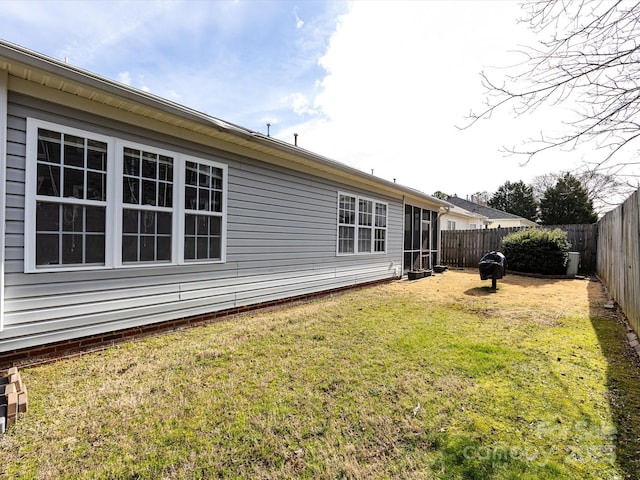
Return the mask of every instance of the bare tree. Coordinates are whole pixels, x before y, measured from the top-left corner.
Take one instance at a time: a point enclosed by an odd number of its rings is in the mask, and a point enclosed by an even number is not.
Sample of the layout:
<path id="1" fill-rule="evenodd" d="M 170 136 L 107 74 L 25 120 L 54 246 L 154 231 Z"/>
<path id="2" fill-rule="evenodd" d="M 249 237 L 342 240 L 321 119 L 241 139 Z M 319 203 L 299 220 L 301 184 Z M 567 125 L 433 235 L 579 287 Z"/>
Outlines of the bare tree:
<path id="1" fill-rule="evenodd" d="M 540 153 L 551 150 L 572 150 L 585 143 L 593 149 L 586 159 L 586 169 L 607 176 L 613 176 L 630 189 L 638 187 L 638 174 L 640 163 L 636 150 L 631 156 L 628 150 L 639 144 L 640 128 L 640 4 L 634 1 L 588 0 L 528 0 L 523 4 L 524 16 L 522 20 L 541 39 L 538 46 L 525 49 L 525 62 L 509 67 L 510 74 L 498 81 L 484 72 L 480 74 L 487 93 L 485 108 L 478 112 L 471 112 L 466 128 L 497 111 L 511 107 L 517 115 L 533 112 L 544 106 L 572 105 L 576 111 L 564 119 L 565 133 L 559 136 L 541 133 L 538 138 L 529 138 L 521 148 L 504 148 L 506 152 L 524 155 L 527 162 Z"/>

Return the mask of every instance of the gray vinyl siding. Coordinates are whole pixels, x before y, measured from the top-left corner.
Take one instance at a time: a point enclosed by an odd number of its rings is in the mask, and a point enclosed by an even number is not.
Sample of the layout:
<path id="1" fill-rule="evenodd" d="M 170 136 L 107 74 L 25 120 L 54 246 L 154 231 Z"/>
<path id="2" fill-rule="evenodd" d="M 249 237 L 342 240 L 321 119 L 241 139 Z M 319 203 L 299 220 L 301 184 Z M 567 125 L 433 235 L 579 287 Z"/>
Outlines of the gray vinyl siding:
<path id="1" fill-rule="evenodd" d="M 5 328 L 0 334 L 0 351 L 4 351 L 217 311 L 393 277 L 402 260 L 402 199 L 384 197 L 372 192 L 304 173 L 230 154 L 137 128 L 19 95 L 10 93 L 8 114 L 5 292 Z M 26 120 L 28 116 L 64 125 L 216 161 L 228 165 L 227 250 L 226 263 L 56 272 L 24 273 L 24 216 Z M 388 204 L 387 254 L 336 256 L 337 200 L 339 191 L 362 195 Z"/>

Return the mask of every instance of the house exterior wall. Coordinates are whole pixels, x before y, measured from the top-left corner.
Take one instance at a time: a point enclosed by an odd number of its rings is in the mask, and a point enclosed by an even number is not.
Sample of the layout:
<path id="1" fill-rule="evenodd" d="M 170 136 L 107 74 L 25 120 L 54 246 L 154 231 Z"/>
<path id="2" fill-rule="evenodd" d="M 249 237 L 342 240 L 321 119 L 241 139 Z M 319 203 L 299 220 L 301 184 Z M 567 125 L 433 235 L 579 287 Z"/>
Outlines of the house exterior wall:
<path id="1" fill-rule="evenodd" d="M 466 216 L 448 213 L 441 216 L 441 230 L 458 230 L 481 229 L 483 226 L 482 219 L 476 218 L 470 218 Z M 455 222 L 455 228 L 448 228 L 449 222 Z M 473 228 L 472 225 L 476 225 Z"/>
<path id="2" fill-rule="evenodd" d="M 364 185 L 350 184 L 231 153 L 203 144 L 130 124 L 10 91 L 8 97 L 6 164 L 6 225 L 4 275 L 4 325 L 0 334 L 0 352 L 18 349 L 180 318 L 395 277 L 399 274 L 402 263 L 403 198 L 373 191 Z M 25 201 L 34 201 L 25 197 L 27 118 L 40 120 L 152 146 L 221 163 L 228 167 L 226 258 L 222 263 L 167 265 L 73 271 L 25 273 Z M 388 219 L 386 253 L 337 255 L 337 206 L 339 191 L 386 203 Z"/>

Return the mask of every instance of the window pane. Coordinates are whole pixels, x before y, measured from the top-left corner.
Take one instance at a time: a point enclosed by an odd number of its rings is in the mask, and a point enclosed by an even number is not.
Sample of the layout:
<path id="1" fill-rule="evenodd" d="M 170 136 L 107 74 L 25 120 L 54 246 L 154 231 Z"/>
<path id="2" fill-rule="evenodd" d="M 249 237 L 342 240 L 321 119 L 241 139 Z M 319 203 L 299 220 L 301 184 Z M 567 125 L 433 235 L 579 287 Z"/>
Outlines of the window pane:
<path id="1" fill-rule="evenodd" d="M 125 175 L 136 177 L 140 175 L 140 151 L 124 147 L 124 157 L 123 161 L 124 165 L 124 171 Z"/>
<path id="2" fill-rule="evenodd" d="M 209 209 L 209 195 L 210 191 L 207 189 L 199 188 L 198 191 L 198 210 L 208 211 Z"/>
<path id="3" fill-rule="evenodd" d="M 215 191 L 211 194 L 213 195 L 212 202 L 212 206 L 211 211 L 221 213 L 223 208 L 222 203 L 222 192 L 218 191 Z"/>
<path id="4" fill-rule="evenodd" d="M 192 162 L 186 162 L 185 175 L 185 184 L 195 186 L 197 185 L 198 177 L 198 171 L 197 164 Z"/>
<path id="5" fill-rule="evenodd" d="M 122 258 L 123 262 L 134 262 L 138 260 L 137 256 L 138 248 L 138 237 L 131 235 L 123 235 L 122 252 Z"/>
<path id="6" fill-rule="evenodd" d="M 173 182 L 172 167 L 172 158 L 160 155 L 159 158 L 159 174 L 158 176 L 159 180 L 168 181 Z"/>
<path id="7" fill-rule="evenodd" d="M 155 212 L 147 211 L 140 211 L 139 214 L 140 219 L 139 232 L 146 234 L 156 234 L 156 219 Z"/>
<path id="8" fill-rule="evenodd" d="M 129 209 L 123 209 L 123 233 L 138 233 L 138 211 Z"/>
<path id="9" fill-rule="evenodd" d="M 194 210 L 196 209 L 197 201 L 197 189 L 192 187 L 186 187 L 185 190 L 185 208 L 189 209 Z"/>
<path id="10" fill-rule="evenodd" d="M 142 177 L 152 179 L 156 179 L 157 175 L 157 169 L 156 171 L 157 163 L 157 155 L 147 152 L 143 152 L 142 159 Z"/>
<path id="11" fill-rule="evenodd" d="M 378 227 L 386 227 L 387 213 L 387 209 L 386 205 L 382 204 L 376 203 L 376 209 L 375 226 Z"/>
<path id="12" fill-rule="evenodd" d="M 84 138 L 78 137 L 71 135 L 64 135 L 64 164 L 67 166 L 73 166 L 83 168 L 85 167 L 84 160 L 84 153 L 85 149 L 84 142 Z"/>
<path id="13" fill-rule="evenodd" d="M 211 168 L 209 165 L 200 164 L 199 167 L 199 183 L 198 181 L 199 186 L 209 189 L 211 184 L 210 180 Z"/>
<path id="14" fill-rule="evenodd" d="M 80 234 L 64 234 L 62 237 L 62 264 L 79 264 L 83 263 L 83 236 Z"/>
<path id="15" fill-rule="evenodd" d="M 359 225 L 366 226 L 371 226 L 373 221 L 372 218 L 372 202 L 367 200 L 362 200 L 362 198 L 359 202 Z"/>
<path id="16" fill-rule="evenodd" d="M 104 264 L 105 260 L 105 235 L 87 235 L 86 240 L 86 256 L 85 261 L 88 263 L 95 263 Z"/>
<path id="17" fill-rule="evenodd" d="M 376 229 L 375 234 L 375 243 L 374 248 L 376 252 L 384 252 L 386 249 L 386 230 L 378 229 Z"/>
<path id="18" fill-rule="evenodd" d="M 43 129 L 38 129 L 38 145 L 37 162 L 44 162 L 60 164 L 61 152 L 61 133 Z"/>
<path id="19" fill-rule="evenodd" d="M 105 255 L 106 217 L 107 183 L 106 169 L 107 143 L 88 139 L 82 136 L 71 135 L 44 129 L 38 129 L 38 146 L 36 195 L 52 197 L 64 197 L 66 203 L 36 202 L 36 266 L 54 265 L 63 265 L 104 264 Z M 103 206 L 96 206 L 95 202 L 102 202 Z"/>
<path id="20" fill-rule="evenodd" d="M 221 256 L 221 240 L 220 236 L 222 219 L 218 216 L 204 215 L 190 215 L 185 215 L 185 260 L 204 260 L 219 259 Z"/>
<path id="21" fill-rule="evenodd" d="M 190 260 L 195 259 L 195 237 L 185 237 L 185 241 L 184 246 L 185 250 L 184 254 L 185 260 Z"/>
<path id="22" fill-rule="evenodd" d="M 68 197 L 82 199 L 84 198 L 84 170 L 72 168 L 64 168 L 64 197 Z"/>
<path id="23" fill-rule="evenodd" d="M 47 231 L 56 233 L 60 231 L 59 222 L 59 205 L 53 203 L 37 202 L 36 207 L 36 230 L 39 232 Z"/>
<path id="24" fill-rule="evenodd" d="M 358 251 L 362 253 L 371 252 L 371 228 L 358 228 Z"/>
<path id="25" fill-rule="evenodd" d="M 37 169 L 37 194 L 40 195 L 52 196 L 56 197 L 60 196 L 60 167 L 46 164 L 38 164 Z"/>
<path id="26" fill-rule="evenodd" d="M 208 257 L 208 238 L 206 237 L 198 237 L 197 240 L 196 255 L 197 259 L 207 259 Z"/>
<path id="27" fill-rule="evenodd" d="M 138 204 L 139 194 L 139 180 L 135 178 L 127 177 L 123 177 L 123 202 L 130 204 Z"/>
<path id="28" fill-rule="evenodd" d="M 172 216 L 170 213 L 158 212 L 157 215 L 157 234 L 172 234 Z"/>
<path id="29" fill-rule="evenodd" d="M 222 190 L 222 186 L 223 170 L 219 168 L 212 168 L 212 187 L 216 190 Z"/>
<path id="30" fill-rule="evenodd" d="M 188 235 L 195 235 L 196 229 L 197 216 L 195 215 L 185 215 L 185 234 Z"/>
<path id="31" fill-rule="evenodd" d="M 58 234 L 38 234 L 36 236 L 36 265 L 42 266 L 59 264 L 59 238 Z"/>
<path id="32" fill-rule="evenodd" d="M 148 235 L 144 235 L 140 237 L 140 261 L 155 261 L 155 237 Z"/>
<path id="33" fill-rule="evenodd" d="M 82 232 L 84 229 L 84 222 L 83 215 L 84 211 L 83 207 L 75 205 L 63 205 L 63 231 L 68 232 Z"/>
<path id="34" fill-rule="evenodd" d="M 210 232 L 209 230 L 210 235 L 219 236 L 221 235 L 221 229 L 222 219 L 219 217 L 210 217 Z"/>
<path id="35" fill-rule="evenodd" d="M 92 140 L 88 140 L 87 145 L 87 168 L 104 172 L 106 172 L 107 166 L 107 143 Z"/>
<path id="36" fill-rule="evenodd" d="M 346 224 L 355 224 L 355 215 L 356 201 L 355 197 L 340 195 L 339 218 L 339 223 Z"/>
<path id="37" fill-rule="evenodd" d="M 172 185 L 162 182 L 158 184 L 158 206 L 164 207 L 168 207 L 168 208 L 172 207 Z"/>
<path id="38" fill-rule="evenodd" d="M 142 185 L 143 185 L 142 200 L 142 204 L 155 206 L 157 204 L 156 199 L 156 183 L 152 181 L 143 180 Z"/>
<path id="39" fill-rule="evenodd" d="M 339 253 L 354 253 L 355 243 L 355 227 L 350 227 L 340 226 L 339 231 Z"/>
<path id="40" fill-rule="evenodd" d="M 207 235 L 209 230 L 208 223 L 208 219 L 206 216 L 200 215 L 198 216 L 197 229 L 197 235 Z"/>
<path id="41" fill-rule="evenodd" d="M 105 201 L 106 199 L 106 174 L 89 171 L 87 173 L 87 193 L 86 197 L 88 200 Z"/>
<path id="42" fill-rule="evenodd" d="M 171 261 L 171 236 L 159 236 L 157 240 L 157 261 Z"/>
<path id="43" fill-rule="evenodd" d="M 106 209 L 103 207 L 86 207 L 86 232 L 95 232 L 104 233 L 106 232 L 105 225 L 105 221 Z"/>
<path id="44" fill-rule="evenodd" d="M 220 259 L 221 257 L 221 239 L 218 237 L 212 237 L 211 239 L 210 237 L 209 250 L 209 258 L 212 259 Z"/>

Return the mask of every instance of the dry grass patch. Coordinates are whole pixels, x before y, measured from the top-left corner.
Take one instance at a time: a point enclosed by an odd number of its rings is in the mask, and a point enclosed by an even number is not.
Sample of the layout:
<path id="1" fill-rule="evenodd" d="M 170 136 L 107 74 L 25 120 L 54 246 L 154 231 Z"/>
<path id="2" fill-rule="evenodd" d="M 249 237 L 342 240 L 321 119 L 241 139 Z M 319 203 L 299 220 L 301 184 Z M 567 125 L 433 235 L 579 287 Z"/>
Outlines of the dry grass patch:
<path id="1" fill-rule="evenodd" d="M 414 282 L 396 282 L 272 312 L 241 317 L 203 327 L 128 344 L 75 359 L 22 371 L 30 393 L 30 412 L 0 440 L 1 473 L 12 478 L 544 478 L 624 478 L 638 475 L 639 427 L 631 420 L 640 413 L 640 374 L 624 342 L 625 328 L 602 307 L 604 300 L 600 284 L 587 281 L 552 281 L 509 276 L 491 294 L 475 271 L 455 271 Z"/>

